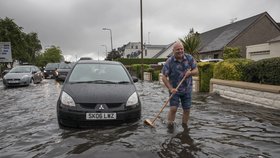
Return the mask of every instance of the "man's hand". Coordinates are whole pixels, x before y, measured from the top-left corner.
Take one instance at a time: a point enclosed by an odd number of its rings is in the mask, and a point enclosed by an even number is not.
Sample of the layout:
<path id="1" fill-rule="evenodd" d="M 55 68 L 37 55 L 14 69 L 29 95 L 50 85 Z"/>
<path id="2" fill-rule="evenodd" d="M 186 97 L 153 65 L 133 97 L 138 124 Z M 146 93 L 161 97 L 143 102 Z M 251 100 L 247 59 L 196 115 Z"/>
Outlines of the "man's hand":
<path id="1" fill-rule="evenodd" d="M 191 68 L 190 70 L 189 68 L 185 74 L 185 78 L 187 78 L 191 76 L 192 74 Z"/>
<path id="2" fill-rule="evenodd" d="M 172 88 L 170 91 L 172 94 L 177 92 L 177 89 L 176 88 Z"/>

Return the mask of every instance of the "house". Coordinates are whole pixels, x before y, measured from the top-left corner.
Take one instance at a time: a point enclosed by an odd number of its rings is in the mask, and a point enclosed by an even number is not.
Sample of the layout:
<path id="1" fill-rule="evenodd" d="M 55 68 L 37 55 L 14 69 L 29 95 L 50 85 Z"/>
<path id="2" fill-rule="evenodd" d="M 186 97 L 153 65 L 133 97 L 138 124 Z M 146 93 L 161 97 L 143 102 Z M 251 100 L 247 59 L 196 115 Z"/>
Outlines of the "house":
<path id="1" fill-rule="evenodd" d="M 280 36 L 277 37 L 270 40 L 265 43 L 254 45 L 246 46 L 246 58 L 249 59 L 255 60 L 255 61 L 267 58 L 278 57 L 280 57 Z"/>
<path id="2" fill-rule="evenodd" d="M 129 43 L 125 45 L 120 48 L 119 49 L 120 52 L 123 53 L 123 57 L 126 58 L 141 58 L 141 43 L 139 42 L 129 42 Z M 144 44 L 143 47 L 144 47 L 143 54 L 143 58 L 152 58 L 154 56 L 163 49 L 167 48 L 166 47 L 166 45 L 158 45 Z"/>
<path id="3" fill-rule="evenodd" d="M 223 49 L 226 47 L 239 47 L 241 52 L 242 57 L 246 58 L 246 46 L 264 43 L 269 40 L 275 38 L 280 35 L 280 27 L 279 23 L 276 23 L 267 12 L 265 12 L 254 16 L 227 25 L 202 33 L 199 35 L 201 42 L 200 46 L 198 50 L 199 50 L 200 59 L 204 59 L 223 58 Z M 154 58 L 166 58 L 171 55 L 172 51 L 172 43 L 167 47 L 154 56 Z"/>
<path id="4" fill-rule="evenodd" d="M 117 49 L 121 52 L 119 53 L 122 53 L 124 58 L 130 58 L 131 55 L 135 56 L 141 50 L 141 43 L 139 42 L 128 42 L 130 43 L 123 45 L 121 48 Z"/>
<path id="5" fill-rule="evenodd" d="M 199 49 L 200 57 L 201 59 L 212 58 L 222 58 L 223 54 L 223 49 L 226 47 L 240 47 L 242 57 L 246 58 L 246 46 L 251 45 L 260 44 L 265 42 L 280 35 L 280 27 L 272 18 L 267 12 L 263 13 L 259 14 L 249 18 L 239 21 L 217 28 L 200 34 L 201 45 Z"/>
<path id="6" fill-rule="evenodd" d="M 153 56 L 152 58 L 168 58 L 172 53 L 173 45 L 176 43 L 174 42 L 168 45 L 163 49 Z"/>

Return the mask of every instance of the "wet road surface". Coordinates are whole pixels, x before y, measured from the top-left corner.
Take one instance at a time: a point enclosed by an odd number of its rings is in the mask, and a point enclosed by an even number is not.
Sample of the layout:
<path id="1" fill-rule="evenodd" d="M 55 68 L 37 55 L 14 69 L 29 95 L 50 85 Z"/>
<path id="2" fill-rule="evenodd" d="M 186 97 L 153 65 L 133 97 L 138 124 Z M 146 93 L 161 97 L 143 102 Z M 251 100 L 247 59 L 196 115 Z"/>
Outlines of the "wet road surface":
<path id="1" fill-rule="evenodd" d="M 182 110 L 179 108 L 176 120 L 177 125 L 173 131 L 169 131 L 166 127 L 166 118 L 168 107 L 164 109 L 156 123 L 156 128 L 151 128 L 143 124 L 144 119 L 153 119 L 168 98 L 167 90 L 161 85 L 156 82 L 143 82 L 136 83 L 137 89 L 140 95 L 142 103 L 142 119 L 134 123 L 125 124 L 116 127 L 110 126 L 92 129 L 59 129 L 56 118 L 56 102 L 62 85 L 54 80 L 48 79 L 39 84 L 23 87 L 5 89 L 1 81 L 0 86 L 0 157 L 133 157 L 207 157 L 218 158 L 222 157 L 231 158 L 263 158 L 270 157 L 277 158 L 280 154 L 280 110 L 270 109 L 250 105 L 227 100 L 215 95 L 210 95 L 206 93 L 193 93 L 193 106 L 188 129 L 182 129 L 181 124 Z"/>

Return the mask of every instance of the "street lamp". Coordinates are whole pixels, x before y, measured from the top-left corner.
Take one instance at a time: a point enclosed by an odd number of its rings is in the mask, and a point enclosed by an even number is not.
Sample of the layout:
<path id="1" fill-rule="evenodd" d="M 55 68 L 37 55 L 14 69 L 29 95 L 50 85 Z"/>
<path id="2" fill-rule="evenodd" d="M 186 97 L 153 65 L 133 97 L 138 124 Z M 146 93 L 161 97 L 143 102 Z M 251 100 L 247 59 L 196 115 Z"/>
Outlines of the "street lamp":
<path id="1" fill-rule="evenodd" d="M 109 30 L 110 32 L 111 46 L 111 51 L 113 51 L 113 47 L 112 34 L 112 30 L 108 28 L 102 28 L 102 30 Z"/>
<path id="2" fill-rule="evenodd" d="M 105 59 L 106 59 L 108 55 L 107 52 L 107 46 L 106 45 L 102 45 L 100 46 L 104 46 L 106 51 L 106 54 Z"/>

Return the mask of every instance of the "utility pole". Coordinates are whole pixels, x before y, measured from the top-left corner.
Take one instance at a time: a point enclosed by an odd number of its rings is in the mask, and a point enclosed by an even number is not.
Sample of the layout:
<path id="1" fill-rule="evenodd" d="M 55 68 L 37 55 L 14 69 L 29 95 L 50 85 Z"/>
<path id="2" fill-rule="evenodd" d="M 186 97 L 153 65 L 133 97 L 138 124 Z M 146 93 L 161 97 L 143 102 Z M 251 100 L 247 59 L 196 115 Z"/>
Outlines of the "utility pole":
<path id="1" fill-rule="evenodd" d="M 140 0 L 140 18 L 141 32 L 140 30 L 141 34 L 141 79 L 143 82 L 144 78 L 143 73 L 144 75 L 143 70 L 143 24 L 142 20 L 143 22 L 142 17 L 142 0 Z"/>

